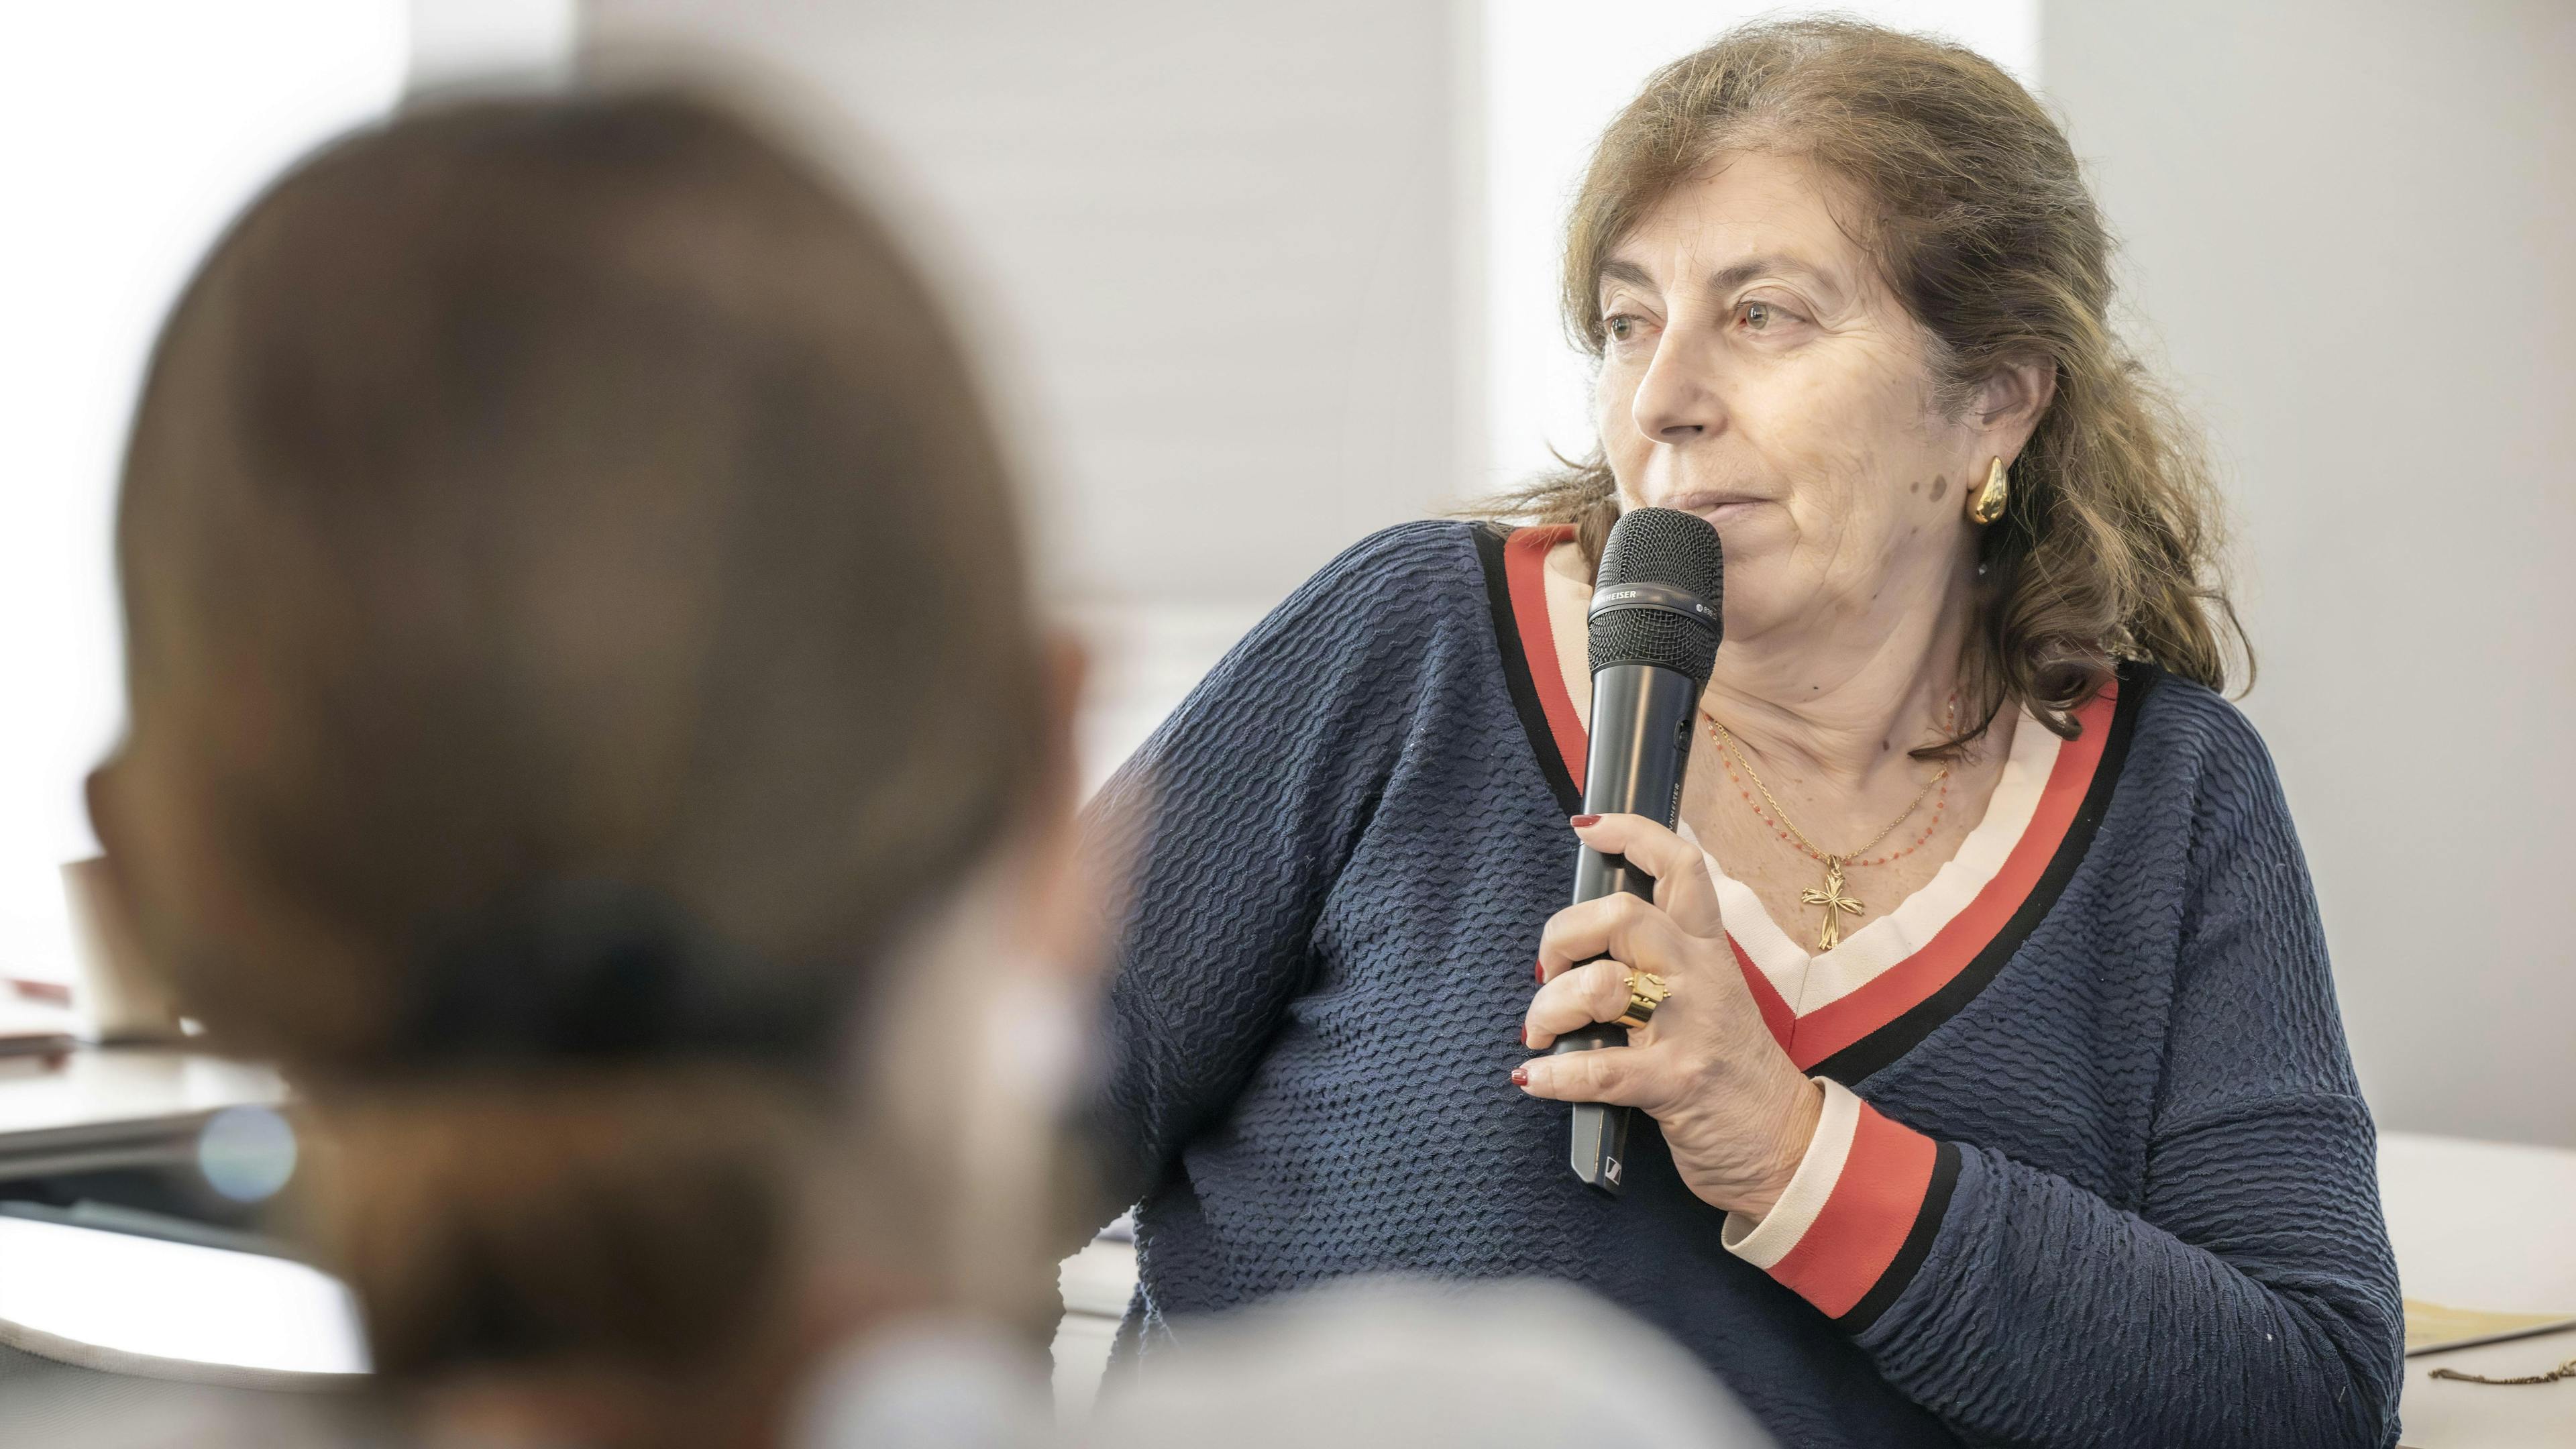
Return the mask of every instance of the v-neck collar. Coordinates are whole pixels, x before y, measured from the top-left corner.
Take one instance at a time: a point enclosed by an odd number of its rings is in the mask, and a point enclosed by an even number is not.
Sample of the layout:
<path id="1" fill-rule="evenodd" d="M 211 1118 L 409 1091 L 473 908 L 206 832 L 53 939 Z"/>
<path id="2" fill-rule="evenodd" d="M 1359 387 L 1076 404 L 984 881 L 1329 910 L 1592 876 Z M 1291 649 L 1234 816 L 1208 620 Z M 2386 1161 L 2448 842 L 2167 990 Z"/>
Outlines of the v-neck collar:
<path id="1" fill-rule="evenodd" d="M 1737 962 L 1771 1032 L 1801 1069 L 1851 1084 L 1895 1060 L 1983 990 L 2047 911 L 2082 858 L 2116 783 L 2138 705 L 2155 678 L 2152 670 L 2133 670 L 2075 712 L 2077 736 L 2063 741 L 2026 715 L 2016 729 L 2013 750 L 1984 818 L 1931 883 L 1828 953 L 1811 956 L 1773 922 L 1751 890 L 1710 863 Z M 1556 526 L 1479 530 L 1479 541 L 1507 686 L 1546 779 L 1569 815 L 1579 810 L 1587 739 L 1564 682 L 1546 603 L 1544 559 L 1573 530 Z"/>
<path id="2" fill-rule="evenodd" d="M 1809 952 L 1791 932 L 1812 927 L 1804 920 L 1781 926 L 1751 887 L 1728 873 L 1714 854 L 1703 849 L 1725 920 L 1736 943 L 1802 1021 L 1859 990 L 1930 943 L 1975 900 L 1999 873 L 2036 818 L 2063 742 L 2024 710 L 2016 723 L 2010 753 L 1983 815 L 1933 877 L 1890 910 L 1844 938 L 1830 951 Z M 1686 823 L 1680 833 L 1698 844 Z"/>

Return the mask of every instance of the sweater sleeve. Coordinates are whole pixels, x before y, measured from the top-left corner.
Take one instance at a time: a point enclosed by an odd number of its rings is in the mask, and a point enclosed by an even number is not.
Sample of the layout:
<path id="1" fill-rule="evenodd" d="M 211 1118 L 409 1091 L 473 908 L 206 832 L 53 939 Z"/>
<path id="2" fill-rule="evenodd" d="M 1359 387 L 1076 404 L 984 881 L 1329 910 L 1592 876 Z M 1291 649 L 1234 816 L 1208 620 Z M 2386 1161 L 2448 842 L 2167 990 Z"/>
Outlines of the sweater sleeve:
<path id="1" fill-rule="evenodd" d="M 1974 1442 L 2018 1445 L 2385 1446 L 2395 1442 L 2402 1333 L 2399 1288 L 2377 1194 L 2374 1129 L 2348 1062 L 2312 889 L 2270 759 L 2240 715 L 2211 700 L 2213 723 L 2196 806 L 2169 1032 L 2142 1193 L 2133 1210 L 1987 1148 L 1929 1138 L 1844 1093 L 1771 1221 L 1729 1224 L 1728 1244 L 1839 1321 L 1894 1384 Z"/>
<path id="2" fill-rule="evenodd" d="M 1104 789 L 1091 812 L 1096 845 L 1132 862 L 1133 876 L 1107 1001 L 1104 1072 L 1090 1121 L 1109 1200 L 1122 1208 L 1153 1188 L 1191 1137 L 1222 1120 L 1264 1056 L 1288 1006 L 1313 976 L 1312 933 L 1329 892 L 1365 826 L 1401 751 L 1421 681 L 1461 597 L 1474 607 L 1475 554 L 1464 524 L 1431 522 L 1396 526 L 1355 545 L 1293 594 L 1229 652 Z"/>

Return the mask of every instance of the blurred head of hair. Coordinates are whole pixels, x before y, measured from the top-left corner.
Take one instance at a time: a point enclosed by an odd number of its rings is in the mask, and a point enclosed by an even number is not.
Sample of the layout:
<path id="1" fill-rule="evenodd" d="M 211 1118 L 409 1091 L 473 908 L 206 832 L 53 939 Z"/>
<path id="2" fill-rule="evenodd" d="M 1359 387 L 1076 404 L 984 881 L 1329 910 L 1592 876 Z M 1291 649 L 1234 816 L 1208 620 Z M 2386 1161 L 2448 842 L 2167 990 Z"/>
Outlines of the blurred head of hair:
<path id="1" fill-rule="evenodd" d="M 880 217 L 817 162 L 703 91 L 670 89 L 426 106 L 326 147 L 269 188 L 222 239 L 175 307 L 152 360 L 126 463 L 117 542 L 129 647 L 130 736 L 94 786 L 93 807 L 151 956 L 219 1046 L 281 1063 L 306 1095 L 311 1168 L 293 1202 L 313 1251 L 358 1291 L 379 1372 L 398 1380 L 538 1360 L 672 1367 L 727 1352 L 774 1312 L 824 1145 L 898 993 L 895 966 L 943 903 L 1054 808 L 1064 699 L 1033 618 L 1011 478 L 958 333 Z M 939 1204 L 881 1183 L 886 1211 L 920 1225 Z"/>

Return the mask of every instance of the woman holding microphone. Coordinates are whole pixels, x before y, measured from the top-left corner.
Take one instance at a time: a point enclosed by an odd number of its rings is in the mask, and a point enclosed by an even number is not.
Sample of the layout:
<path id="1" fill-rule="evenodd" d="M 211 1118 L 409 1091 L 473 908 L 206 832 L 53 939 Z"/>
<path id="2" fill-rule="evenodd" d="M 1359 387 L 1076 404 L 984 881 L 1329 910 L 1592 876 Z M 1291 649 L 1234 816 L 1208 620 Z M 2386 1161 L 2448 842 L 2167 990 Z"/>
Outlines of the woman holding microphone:
<path id="1" fill-rule="evenodd" d="M 1173 1319 L 1362 1271 L 1561 1278 L 1591 1286 L 1667 1329 L 1721 1374 L 1785 1443 L 2384 1444 L 2394 1440 L 2400 1311 L 2373 1175 L 2373 1129 L 2346 1056 L 2313 893 L 2263 744 L 2223 699 L 2235 622 L 2215 570 L 2214 493 L 2192 439 L 2109 331 L 2108 238 L 2063 136 L 2021 86 L 1970 52 L 1857 24 L 1811 21 L 1747 28 L 1659 72 L 1604 136 L 1574 206 L 1564 278 L 1568 320 L 1599 356 L 1597 457 L 1500 505 L 1532 527 L 1408 524 L 1361 543 L 1312 580 L 1228 656 L 1111 789 L 1150 803 L 1115 988 L 1107 1124 L 1138 1209 L 1141 1290 L 1127 1336 L 1145 1348 L 1189 1333 Z M 1585 751 L 1584 607 L 1610 522 L 1637 505 L 1699 513 L 1725 542 L 1725 640 L 1704 698 L 1676 832 L 1637 817 L 1576 817 Z M 1567 1100 L 1637 1107 L 1623 1195 L 1600 1196 L 1564 1171 Z M 1636 859 L 1660 890 L 1560 909 L 1577 842 Z M 1569 1030 L 1645 1019 L 1625 1049 L 1535 1056 Z M 1569 1375 L 1618 1372 L 1567 1345 Z"/>

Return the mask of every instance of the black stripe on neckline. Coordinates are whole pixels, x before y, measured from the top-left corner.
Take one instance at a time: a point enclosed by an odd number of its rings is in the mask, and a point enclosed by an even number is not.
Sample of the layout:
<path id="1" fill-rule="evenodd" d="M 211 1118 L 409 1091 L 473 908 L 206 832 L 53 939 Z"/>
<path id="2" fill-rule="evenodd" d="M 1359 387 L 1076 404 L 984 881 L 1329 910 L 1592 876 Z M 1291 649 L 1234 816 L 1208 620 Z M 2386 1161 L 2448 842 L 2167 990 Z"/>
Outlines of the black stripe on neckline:
<path id="1" fill-rule="evenodd" d="M 1487 598 L 1507 690 L 1541 772 L 1565 815 L 1581 813 L 1582 796 L 1563 760 L 1538 692 L 1512 600 L 1506 545 L 1511 530 L 1495 524 L 1482 524 L 1473 530 L 1485 578 Z"/>
<path id="2" fill-rule="evenodd" d="M 1855 1336 L 1873 1325 L 1901 1295 L 1928 1257 L 1953 1194 L 1960 1169 L 1960 1149 L 1955 1142 L 1938 1140 L 1933 1171 L 1917 1216 L 1889 1267 L 1852 1308 L 1833 1320 L 1836 1326 Z"/>
<path id="3" fill-rule="evenodd" d="M 2113 797 L 2141 706 L 2162 674 L 2153 665 L 2133 664 L 2121 668 L 2118 693 L 2101 756 L 2080 806 L 2039 880 L 2004 926 L 1967 965 L 1931 995 L 1852 1044 L 1815 1064 L 1809 1071 L 1856 1088 L 1862 1080 L 1906 1054 L 1987 988 L 2051 909 L 2084 858 Z"/>

